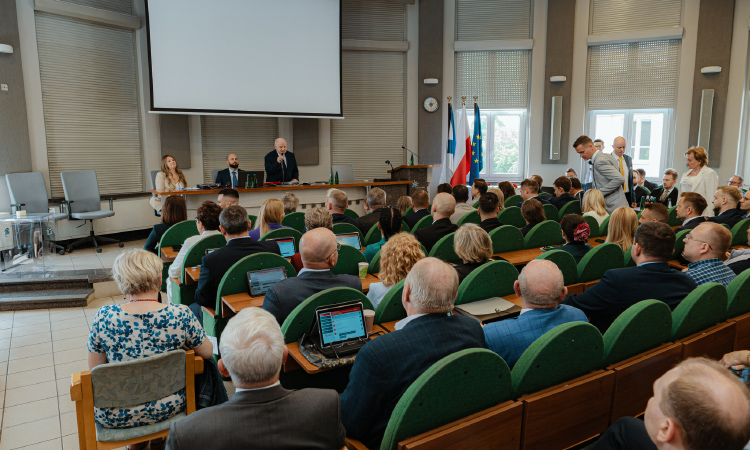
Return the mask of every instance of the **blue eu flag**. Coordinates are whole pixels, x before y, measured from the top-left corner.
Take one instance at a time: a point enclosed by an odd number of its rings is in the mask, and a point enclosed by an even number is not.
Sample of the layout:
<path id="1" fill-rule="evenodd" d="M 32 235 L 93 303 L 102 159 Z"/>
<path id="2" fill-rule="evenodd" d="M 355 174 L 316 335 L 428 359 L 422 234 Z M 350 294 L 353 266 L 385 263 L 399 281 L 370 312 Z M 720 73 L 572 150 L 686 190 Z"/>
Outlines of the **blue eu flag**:
<path id="1" fill-rule="evenodd" d="M 474 122 L 474 130 L 472 136 L 472 150 L 469 180 L 469 185 L 473 185 L 475 178 L 480 178 L 480 173 L 483 169 L 482 143 L 481 120 L 480 111 L 476 102 L 474 108 L 475 115 Z"/>

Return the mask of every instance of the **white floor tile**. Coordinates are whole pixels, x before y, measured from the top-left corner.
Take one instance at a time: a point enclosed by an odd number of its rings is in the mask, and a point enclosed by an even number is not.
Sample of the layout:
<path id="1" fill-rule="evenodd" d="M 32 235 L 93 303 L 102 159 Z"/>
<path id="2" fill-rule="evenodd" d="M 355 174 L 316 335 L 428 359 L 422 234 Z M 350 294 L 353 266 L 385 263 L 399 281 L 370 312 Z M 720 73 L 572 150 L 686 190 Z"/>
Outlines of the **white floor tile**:
<path id="1" fill-rule="evenodd" d="M 49 317 L 48 313 L 43 315 L 38 315 L 26 317 L 16 318 L 14 320 L 14 328 L 22 327 L 49 322 Z"/>
<path id="2" fill-rule="evenodd" d="M 30 386 L 42 383 L 56 380 L 55 375 L 54 366 L 51 366 L 40 369 L 24 372 L 20 372 L 8 375 L 6 381 L 6 389 L 13 389 L 26 386 Z"/>
<path id="3" fill-rule="evenodd" d="M 14 325 L 12 332 L 12 337 L 18 337 L 50 331 L 50 324 L 48 320 L 45 322 L 32 325 L 24 326 L 20 326 Z"/>
<path id="4" fill-rule="evenodd" d="M 10 329 L 4 329 L 0 330 L 0 340 L 4 339 L 8 339 L 10 338 L 12 333 L 12 329 L 8 328 Z"/>
<path id="5" fill-rule="evenodd" d="M 79 445 L 78 434 L 64 436 L 62 439 L 63 445 L 63 450 L 77 450 L 81 447 Z"/>
<path id="6" fill-rule="evenodd" d="M 87 341 L 88 335 L 84 336 L 80 336 L 67 339 L 62 339 L 56 340 L 52 343 L 54 352 L 57 353 L 68 350 L 80 348 L 86 348 Z"/>
<path id="7" fill-rule="evenodd" d="M 75 337 L 88 336 L 89 332 L 88 326 L 84 327 L 80 327 L 68 328 L 68 329 L 52 331 L 52 340 L 54 341 L 72 338 Z"/>
<path id="8" fill-rule="evenodd" d="M 51 342 L 51 333 L 49 332 L 40 333 L 31 335 L 14 337 L 13 338 L 10 345 L 11 349 L 22 346 L 33 345 L 45 342 Z"/>
<path id="9" fill-rule="evenodd" d="M 89 353 L 85 345 L 79 347 L 54 353 L 54 358 L 55 364 L 60 364 L 72 362 L 77 361 L 84 361 L 88 359 Z"/>
<path id="10" fill-rule="evenodd" d="M 56 310 L 52 310 L 50 314 L 50 321 L 52 322 L 78 318 L 85 318 L 85 314 L 82 308 L 78 307 L 76 308 L 62 309 Z"/>
<path id="11" fill-rule="evenodd" d="M 2 439 L 0 443 L 0 450 L 7 450 L 14 449 L 52 440 L 61 437 L 60 428 L 60 421 L 58 416 L 24 424 L 13 427 L 3 428 Z"/>
<path id="12" fill-rule="evenodd" d="M 6 390 L 5 406 L 6 408 L 34 401 L 48 398 L 57 397 L 57 390 L 55 381 L 51 381 L 28 386 Z"/>
<path id="13" fill-rule="evenodd" d="M 65 378 L 61 377 L 61 378 L 55 380 L 57 388 L 58 396 L 65 396 L 70 401 L 70 394 L 71 378 L 69 377 Z"/>
<path id="14" fill-rule="evenodd" d="M 13 320 L 11 317 L 10 319 L 4 320 L 0 320 L 0 329 L 8 329 L 12 328 L 13 324 Z"/>
<path id="15" fill-rule="evenodd" d="M 49 311 L 48 309 L 37 309 L 35 310 L 31 310 L 15 311 L 14 315 L 14 319 L 15 319 L 34 316 L 41 315 L 47 315 L 48 317 Z"/>
<path id="16" fill-rule="evenodd" d="M 10 347 L 10 340 L 9 338 L 7 339 L 0 339 L 0 349 L 9 349 Z"/>
<path id="17" fill-rule="evenodd" d="M 85 317 L 73 318 L 69 319 L 51 322 L 51 330 L 53 331 L 71 328 L 78 327 L 87 327 L 89 326 Z"/>
<path id="18" fill-rule="evenodd" d="M 75 411 L 75 402 L 72 401 L 70 397 L 69 392 L 64 392 L 66 394 L 58 396 L 58 400 L 59 414 L 63 414 Z M 59 383 L 58 386 L 58 392 L 61 392 L 59 388 Z"/>
<path id="19" fill-rule="evenodd" d="M 57 379 L 65 378 L 69 380 L 71 375 L 75 373 L 84 371 L 89 370 L 88 362 L 85 360 L 67 363 L 59 364 L 55 365 L 56 380 Z"/>
<path id="20" fill-rule="evenodd" d="M 53 351 L 51 342 L 45 342 L 43 343 L 37 344 L 20 347 L 13 348 L 10 352 L 10 360 L 13 360 L 31 357 L 51 353 Z"/>
<path id="21" fill-rule="evenodd" d="M 84 309 L 90 309 L 94 308 L 98 309 L 99 307 L 107 305 L 111 305 L 113 304 L 112 297 L 103 297 L 95 299 L 88 303 L 87 307 Z"/>
<path id="22" fill-rule="evenodd" d="M 3 428 L 6 428 L 50 417 L 59 416 L 58 411 L 57 398 L 48 398 L 11 407 L 8 407 L 5 411 L 6 414 L 3 421 Z"/>
<path id="23" fill-rule="evenodd" d="M 9 362 L 8 367 L 8 374 L 9 374 L 40 369 L 44 367 L 49 367 L 54 365 L 54 359 L 52 353 L 14 360 Z"/>
<path id="24" fill-rule="evenodd" d="M 3 362 L 8 361 L 9 357 L 9 350 L 5 349 L 7 350 L 0 350 L 0 362 Z"/>
<path id="25" fill-rule="evenodd" d="M 62 436 L 70 435 L 78 433 L 77 424 L 76 412 L 71 412 L 60 415 L 61 428 L 61 432 Z"/>
<path id="26" fill-rule="evenodd" d="M 19 450 L 62 450 L 62 439 L 57 438 L 51 440 L 23 447 L 23 448 Z"/>

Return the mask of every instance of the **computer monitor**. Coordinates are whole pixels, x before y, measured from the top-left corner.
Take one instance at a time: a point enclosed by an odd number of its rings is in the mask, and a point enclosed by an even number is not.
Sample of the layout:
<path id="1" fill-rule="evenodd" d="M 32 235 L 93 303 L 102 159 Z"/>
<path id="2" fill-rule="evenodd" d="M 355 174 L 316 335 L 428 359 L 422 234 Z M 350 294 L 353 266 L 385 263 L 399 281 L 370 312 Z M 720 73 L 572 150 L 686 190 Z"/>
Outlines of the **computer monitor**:
<path id="1" fill-rule="evenodd" d="M 247 272 L 248 285 L 250 296 L 256 296 L 263 295 L 274 285 L 278 282 L 286 279 L 287 275 L 284 267 L 277 267 Z"/>
<path id="2" fill-rule="evenodd" d="M 281 256 L 285 258 L 290 258 L 297 252 L 295 251 L 294 238 L 292 237 L 281 237 L 279 238 L 267 239 L 267 241 L 272 241 L 276 242 L 279 246 L 281 252 Z"/>
<path id="3" fill-rule="evenodd" d="M 361 245 L 359 237 L 359 233 L 354 232 L 352 233 L 344 233 L 336 235 L 336 239 L 337 243 L 344 245 L 349 245 L 356 248 L 356 249 L 361 250 Z"/>

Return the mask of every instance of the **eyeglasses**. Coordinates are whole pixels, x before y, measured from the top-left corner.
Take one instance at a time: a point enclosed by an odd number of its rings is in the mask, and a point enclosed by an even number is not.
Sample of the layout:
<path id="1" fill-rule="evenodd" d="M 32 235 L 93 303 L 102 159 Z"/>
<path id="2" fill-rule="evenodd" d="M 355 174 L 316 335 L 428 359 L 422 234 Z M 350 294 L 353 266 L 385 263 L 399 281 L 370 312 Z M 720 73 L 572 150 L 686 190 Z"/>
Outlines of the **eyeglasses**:
<path id="1" fill-rule="evenodd" d="M 691 240 L 705 244 L 710 248 L 708 249 L 712 249 L 711 245 L 708 243 L 704 241 L 698 240 L 693 237 L 692 232 L 691 232 L 687 234 L 684 239 L 684 242 L 688 242 L 686 241 Z"/>
<path id="2" fill-rule="evenodd" d="M 335 254 L 335 253 L 339 252 L 341 248 L 341 244 L 337 242 L 336 250 L 329 255 L 329 258 Z"/>

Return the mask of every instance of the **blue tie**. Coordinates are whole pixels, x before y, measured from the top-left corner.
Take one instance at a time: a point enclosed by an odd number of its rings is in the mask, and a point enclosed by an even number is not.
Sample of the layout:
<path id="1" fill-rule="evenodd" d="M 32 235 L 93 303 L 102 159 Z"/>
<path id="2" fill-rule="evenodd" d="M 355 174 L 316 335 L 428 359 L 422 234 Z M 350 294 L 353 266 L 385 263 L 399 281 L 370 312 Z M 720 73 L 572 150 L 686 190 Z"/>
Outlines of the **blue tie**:
<path id="1" fill-rule="evenodd" d="M 237 186 L 238 182 L 237 177 L 237 173 L 234 171 L 232 171 L 232 180 L 233 180 L 232 184 L 233 186 Z"/>

